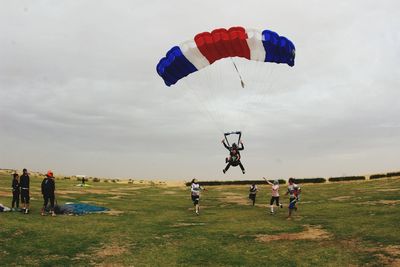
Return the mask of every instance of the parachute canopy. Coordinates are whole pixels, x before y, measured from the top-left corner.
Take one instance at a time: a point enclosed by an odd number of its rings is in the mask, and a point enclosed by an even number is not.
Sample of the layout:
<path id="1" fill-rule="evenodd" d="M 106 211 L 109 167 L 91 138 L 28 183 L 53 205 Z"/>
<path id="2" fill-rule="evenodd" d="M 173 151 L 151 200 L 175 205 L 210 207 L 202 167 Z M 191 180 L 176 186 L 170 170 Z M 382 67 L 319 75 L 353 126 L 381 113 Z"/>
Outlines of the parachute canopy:
<path id="1" fill-rule="evenodd" d="M 167 86 L 171 86 L 190 74 L 208 66 L 221 59 L 229 57 L 241 57 L 249 60 L 265 62 L 282 63 L 290 66 L 294 66 L 295 52 L 295 46 L 289 39 L 269 30 L 244 29 L 243 27 L 232 27 L 228 29 L 221 28 L 216 29 L 211 32 L 205 32 L 197 34 L 193 40 L 187 41 L 178 46 L 172 47 L 160 61 L 157 65 L 157 72 L 163 79 Z"/>

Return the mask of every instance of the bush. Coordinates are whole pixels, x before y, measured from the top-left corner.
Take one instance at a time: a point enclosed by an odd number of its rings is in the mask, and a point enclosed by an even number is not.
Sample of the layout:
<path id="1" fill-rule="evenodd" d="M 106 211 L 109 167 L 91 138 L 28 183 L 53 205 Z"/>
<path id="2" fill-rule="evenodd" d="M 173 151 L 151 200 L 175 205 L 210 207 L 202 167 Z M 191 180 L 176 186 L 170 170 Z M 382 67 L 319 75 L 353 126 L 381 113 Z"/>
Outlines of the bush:
<path id="1" fill-rule="evenodd" d="M 345 176 L 343 177 L 332 177 L 328 179 L 330 182 L 345 181 L 361 180 L 365 180 L 366 179 L 365 176 Z"/>
<path id="2" fill-rule="evenodd" d="M 301 184 L 306 183 L 325 183 L 326 181 L 326 179 L 324 178 L 294 178 L 296 184 L 297 183 Z"/>
<path id="3" fill-rule="evenodd" d="M 70 177 L 63 177 L 64 180 L 70 180 Z"/>
<path id="4" fill-rule="evenodd" d="M 388 177 L 393 177 L 400 176 L 400 172 L 390 172 L 385 175 Z"/>
<path id="5" fill-rule="evenodd" d="M 93 180 L 93 182 L 99 182 L 102 181 L 98 178 L 94 177 Z"/>
<path id="6" fill-rule="evenodd" d="M 370 179 L 376 179 L 388 177 L 387 176 L 386 174 L 374 174 L 370 176 Z"/>

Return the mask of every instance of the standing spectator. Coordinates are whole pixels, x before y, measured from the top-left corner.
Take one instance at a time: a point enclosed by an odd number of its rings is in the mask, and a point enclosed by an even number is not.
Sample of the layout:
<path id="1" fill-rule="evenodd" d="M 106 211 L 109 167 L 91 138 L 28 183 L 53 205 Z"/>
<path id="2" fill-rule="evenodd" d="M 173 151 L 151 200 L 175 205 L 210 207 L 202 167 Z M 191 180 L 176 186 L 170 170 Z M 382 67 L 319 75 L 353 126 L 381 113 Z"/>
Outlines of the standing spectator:
<path id="1" fill-rule="evenodd" d="M 20 188 L 19 175 L 16 173 L 15 173 L 13 174 L 12 187 L 12 191 L 13 195 L 12 202 L 12 211 L 15 211 L 19 209 Z"/>
<path id="2" fill-rule="evenodd" d="M 48 204 L 48 203 L 50 199 L 50 211 L 52 216 L 55 216 L 54 208 L 55 196 L 55 183 L 53 173 L 50 169 L 46 174 L 46 178 L 43 179 L 41 186 L 41 191 L 43 196 L 44 202 L 41 214 L 43 217 L 45 214 L 45 210 Z"/>
<path id="3" fill-rule="evenodd" d="M 30 178 L 27 169 L 23 168 L 23 173 L 20 178 L 21 197 L 21 201 L 23 205 L 23 209 L 22 211 L 26 214 L 30 213 L 29 212 L 30 194 L 29 196 Z"/>

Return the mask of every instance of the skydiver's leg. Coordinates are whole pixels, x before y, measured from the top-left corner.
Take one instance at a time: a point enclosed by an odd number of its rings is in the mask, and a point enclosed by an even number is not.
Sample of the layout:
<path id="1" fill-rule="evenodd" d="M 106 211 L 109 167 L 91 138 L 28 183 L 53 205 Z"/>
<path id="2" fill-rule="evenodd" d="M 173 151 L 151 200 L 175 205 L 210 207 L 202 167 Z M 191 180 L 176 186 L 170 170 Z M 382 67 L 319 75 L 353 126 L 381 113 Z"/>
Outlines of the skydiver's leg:
<path id="1" fill-rule="evenodd" d="M 226 166 L 224 170 L 223 168 L 223 173 L 227 173 L 225 172 L 230 168 L 231 164 L 231 162 L 229 162 Z"/>
<path id="2" fill-rule="evenodd" d="M 242 164 L 240 160 L 239 159 L 238 164 L 241 169 L 243 174 L 245 174 L 245 170 L 243 165 Z"/>

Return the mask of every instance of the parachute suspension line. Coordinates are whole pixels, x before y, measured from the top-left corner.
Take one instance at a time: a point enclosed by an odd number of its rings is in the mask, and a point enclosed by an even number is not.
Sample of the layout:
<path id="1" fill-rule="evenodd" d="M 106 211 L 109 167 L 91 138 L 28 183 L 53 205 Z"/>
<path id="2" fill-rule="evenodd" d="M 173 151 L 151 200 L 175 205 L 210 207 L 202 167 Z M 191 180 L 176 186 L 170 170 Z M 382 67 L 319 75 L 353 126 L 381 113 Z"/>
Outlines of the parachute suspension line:
<path id="1" fill-rule="evenodd" d="M 201 113 L 207 117 L 208 117 L 209 121 L 212 121 L 219 132 L 224 133 L 223 129 L 221 128 L 216 119 L 211 112 L 200 95 L 197 93 L 197 89 L 199 89 L 194 87 L 195 86 L 190 86 L 190 83 L 185 80 L 187 79 L 182 79 L 182 81 L 181 81 L 184 85 L 196 100 L 195 102 L 197 102 L 197 107 L 200 112 Z M 202 86 L 199 87 L 204 87 L 204 85 L 202 81 Z"/>
<path id="2" fill-rule="evenodd" d="M 242 78 L 240 73 L 232 57 L 231 56 L 231 60 L 239 77 L 241 84 L 242 88 L 246 87 L 245 86 L 245 85 Z"/>

